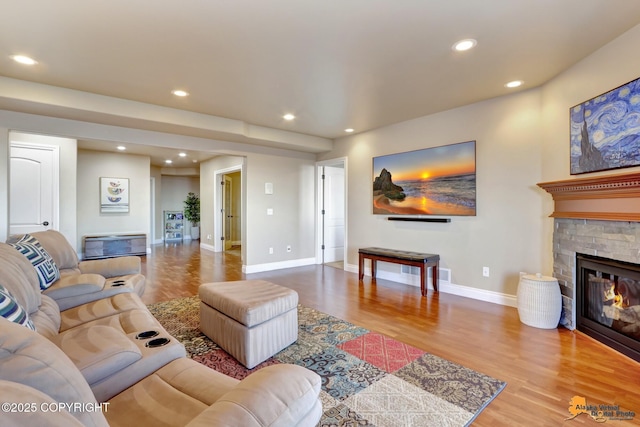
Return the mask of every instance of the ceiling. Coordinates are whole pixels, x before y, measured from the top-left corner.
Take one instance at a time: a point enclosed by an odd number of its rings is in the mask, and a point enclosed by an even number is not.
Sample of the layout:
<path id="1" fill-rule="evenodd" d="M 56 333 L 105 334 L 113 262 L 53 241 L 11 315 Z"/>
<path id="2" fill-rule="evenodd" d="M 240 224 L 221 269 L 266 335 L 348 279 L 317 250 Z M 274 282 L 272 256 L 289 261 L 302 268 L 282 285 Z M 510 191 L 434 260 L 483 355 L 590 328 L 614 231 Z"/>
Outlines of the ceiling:
<path id="1" fill-rule="evenodd" d="M 517 91 L 539 86 L 640 22 L 640 0 L 323 0 L 136 0 L 87 1 L 83 0 L 0 0 L 3 22 L 0 28 L 0 76 L 95 94 L 94 103 L 107 103 L 102 95 L 186 112 L 181 120 L 234 124 L 239 128 L 289 132 L 331 140 L 344 136 L 346 127 L 357 133 L 506 94 L 505 83 L 517 79 L 525 82 Z M 72 114 L 55 101 L 24 102 L 0 94 L 0 108 L 109 124 L 117 114 L 78 105 Z M 230 132 L 192 125 L 183 132 L 234 141 Z M 476 48 L 466 52 L 454 52 L 451 45 L 464 37 L 478 40 Z M 27 54 L 39 62 L 29 68 L 11 61 L 10 55 Z M 125 126 L 153 129 L 148 120 L 131 120 Z M 239 131 L 236 141 L 250 143 L 257 139 Z M 190 95 L 180 99 L 170 92 L 175 89 L 185 89 Z M 297 118 L 288 122 L 281 117 L 290 112 Z"/>

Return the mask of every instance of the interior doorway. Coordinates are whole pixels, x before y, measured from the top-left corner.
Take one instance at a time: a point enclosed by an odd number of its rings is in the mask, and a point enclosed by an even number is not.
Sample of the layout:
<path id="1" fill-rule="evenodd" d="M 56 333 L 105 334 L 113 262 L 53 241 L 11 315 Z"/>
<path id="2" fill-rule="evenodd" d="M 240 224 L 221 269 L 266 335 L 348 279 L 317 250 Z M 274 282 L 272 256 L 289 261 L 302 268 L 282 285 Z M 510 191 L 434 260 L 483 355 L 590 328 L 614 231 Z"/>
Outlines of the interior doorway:
<path id="1" fill-rule="evenodd" d="M 219 170 L 215 172 L 216 187 L 214 215 L 214 250 L 218 252 L 224 251 L 231 253 L 235 253 L 240 256 L 242 252 L 242 196 L 242 174 L 241 165 L 227 169 Z"/>
<path id="2" fill-rule="evenodd" d="M 239 171 L 223 175 L 222 196 L 222 209 L 223 251 L 233 251 L 239 254 L 241 250 L 241 216 L 239 211 L 240 201 L 240 187 L 241 174 Z"/>
<path id="3" fill-rule="evenodd" d="M 341 269 L 345 269 L 346 239 L 346 219 L 347 215 L 346 204 L 347 187 L 346 158 L 342 158 L 317 163 L 318 188 L 317 192 L 319 197 L 318 204 L 318 233 L 317 262 L 323 264 Z"/>

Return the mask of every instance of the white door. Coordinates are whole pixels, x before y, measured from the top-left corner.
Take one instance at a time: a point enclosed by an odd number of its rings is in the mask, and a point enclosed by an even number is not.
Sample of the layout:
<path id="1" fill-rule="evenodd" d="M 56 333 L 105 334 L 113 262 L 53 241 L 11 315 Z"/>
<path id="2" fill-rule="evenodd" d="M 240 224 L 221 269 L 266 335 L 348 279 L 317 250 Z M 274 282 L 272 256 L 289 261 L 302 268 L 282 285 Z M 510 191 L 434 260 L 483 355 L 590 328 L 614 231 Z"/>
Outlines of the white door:
<path id="1" fill-rule="evenodd" d="M 10 207 L 9 212 L 10 234 L 21 234 L 49 229 L 58 229 L 57 219 L 58 205 L 58 147 L 37 145 L 21 143 L 11 143 L 10 152 Z"/>
<path id="2" fill-rule="evenodd" d="M 324 166 L 324 263 L 329 262 L 342 261 L 344 257 L 345 217 L 344 167 Z"/>

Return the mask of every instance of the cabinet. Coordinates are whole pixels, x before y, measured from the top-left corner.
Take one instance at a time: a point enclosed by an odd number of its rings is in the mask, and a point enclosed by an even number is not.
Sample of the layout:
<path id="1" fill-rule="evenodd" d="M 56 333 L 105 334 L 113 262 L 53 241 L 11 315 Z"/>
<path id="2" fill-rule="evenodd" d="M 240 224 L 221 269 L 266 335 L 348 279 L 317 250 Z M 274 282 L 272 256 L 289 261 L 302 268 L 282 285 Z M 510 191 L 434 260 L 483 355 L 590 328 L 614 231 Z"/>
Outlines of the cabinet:
<path id="1" fill-rule="evenodd" d="M 184 224 L 184 215 L 182 211 L 164 211 L 164 242 L 174 242 L 183 240 Z"/>
<path id="2" fill-rule="evenodd" d="M 110 235 L 88 236 L 84 236 L 84 260 L 107 258 L 134 255 L 146 255 L 146 234 L 125 234 L 123 235 Z"/>

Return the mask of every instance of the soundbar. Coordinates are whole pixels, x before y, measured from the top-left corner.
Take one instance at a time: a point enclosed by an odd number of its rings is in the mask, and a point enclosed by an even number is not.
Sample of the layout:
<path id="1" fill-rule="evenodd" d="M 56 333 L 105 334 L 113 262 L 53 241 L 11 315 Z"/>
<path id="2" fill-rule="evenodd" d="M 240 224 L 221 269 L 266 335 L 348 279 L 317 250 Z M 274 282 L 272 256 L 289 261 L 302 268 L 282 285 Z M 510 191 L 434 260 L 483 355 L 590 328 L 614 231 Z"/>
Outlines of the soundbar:
<path id="1" fill-rule="evenodd" d="M 389 222 L 390 221 L 398 221 L 421 222 L 443 223 L 447 223 L 451 222 L 451 218 L 433 218 L 411 217 L 388 217 Z"/>

